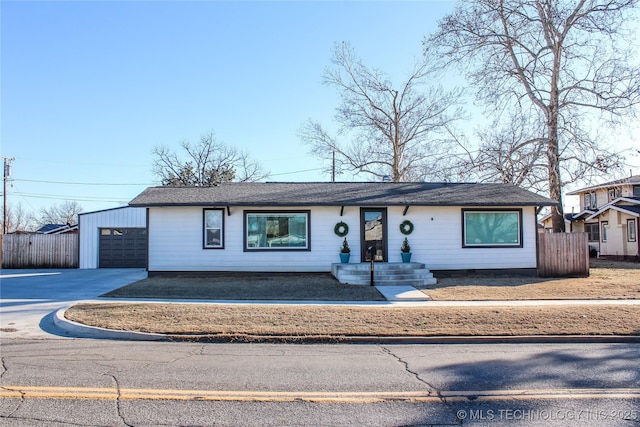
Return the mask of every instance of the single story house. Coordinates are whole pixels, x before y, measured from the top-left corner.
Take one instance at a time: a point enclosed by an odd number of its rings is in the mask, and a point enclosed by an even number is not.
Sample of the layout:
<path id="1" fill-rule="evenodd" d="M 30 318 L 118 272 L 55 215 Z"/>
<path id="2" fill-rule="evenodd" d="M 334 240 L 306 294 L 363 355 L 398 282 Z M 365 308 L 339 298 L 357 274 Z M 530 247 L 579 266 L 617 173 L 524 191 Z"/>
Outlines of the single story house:
<path id="1" fill-rule="evenodd" d="M 267 183 L 225 183 L 212 187 L 150 187 L 131 201 L 129 207 L 147 209 L 148 247 L 147 267 L 150 275 L 171 272 L 253 271 L 258 272 L 329 272 L 340 259 L 339 253 L 345 238 L 351 249 L 351 263 L 367 263 L 372 258 L 379 263 L 401 263 L 401 245 L 407 237 L 414 261 L 423 263 L 432 270 L 521 270 L 535 273 L 537 266 L 537 229 L 536 210 L 542 206 L 556 206 L 555 201 L 509 184 L 352 182 L 348 183 L 298 183 L 271 182 Z"/>
<path id="2" fill-rule="evenodd" d="M 125 206 L 115 208 L 79 214 L 79 268 L 83 269 L 104 268 L 147 268 L 147 249 L 148 245 L 147 232 L 147 209 Z"/>
<path id="3" fill-rule="evenodd" d="M 36 234 L 47 234 L 51 235 L 64 234 L 78 234 L 78 225 L 66 224 L 53 224 L 49 223 L 51 224 L 46 224 L 36 230 Z"/>

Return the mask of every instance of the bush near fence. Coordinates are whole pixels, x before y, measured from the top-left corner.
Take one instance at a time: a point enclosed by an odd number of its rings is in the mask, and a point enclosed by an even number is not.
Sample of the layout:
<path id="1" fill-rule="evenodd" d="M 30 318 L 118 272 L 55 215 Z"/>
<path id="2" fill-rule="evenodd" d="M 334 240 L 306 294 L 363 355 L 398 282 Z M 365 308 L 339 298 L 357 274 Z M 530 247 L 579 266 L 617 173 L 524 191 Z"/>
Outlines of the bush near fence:
<path id="1" fill-rule="evenodd" d="M 8 234 L 2 236 L 2 268 L 78 268 L 79 264 L 79 234 L 62 234 L 56 235 L 34 234 Z"/>

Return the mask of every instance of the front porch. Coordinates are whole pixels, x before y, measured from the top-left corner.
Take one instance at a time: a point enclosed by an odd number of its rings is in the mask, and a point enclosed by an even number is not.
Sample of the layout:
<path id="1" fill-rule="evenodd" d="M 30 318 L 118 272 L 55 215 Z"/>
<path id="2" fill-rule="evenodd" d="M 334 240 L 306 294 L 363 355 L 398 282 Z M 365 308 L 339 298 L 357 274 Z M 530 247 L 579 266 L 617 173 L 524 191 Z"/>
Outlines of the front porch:
<path id="1" fill-rule="evenodd" d="M 438 281 L 423 263 L 410 262 L 408 263 L 400 263 L 374 262 L 373 286 L 396 286 L 400 285 L 413 286 L 420 286 L 435 285 Z M 355 285 L 371 285 L 371 263 L 365 262 L 360 263 L 335 263 L 331 265 L 331 273 L 340 283 Z"/>

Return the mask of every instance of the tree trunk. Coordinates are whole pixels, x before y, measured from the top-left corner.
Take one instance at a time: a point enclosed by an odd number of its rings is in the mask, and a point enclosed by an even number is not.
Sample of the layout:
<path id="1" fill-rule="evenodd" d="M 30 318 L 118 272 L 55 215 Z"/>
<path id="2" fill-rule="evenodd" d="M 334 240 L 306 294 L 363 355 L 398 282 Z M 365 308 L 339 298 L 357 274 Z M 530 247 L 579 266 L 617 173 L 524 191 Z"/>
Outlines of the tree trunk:
<path id="1" fill-rule="evenodd" d="M 549 193 L 549 197 L 560 204 L 551 210 L 552 220 L 552 231 L 556 233 L 565 231 L 564 215 L 562 197 L 562 183 L 560 175 L 560 162 L 558 136 L 558 117 L 556 105 L 551 105 L 549 109 L 547 124 L 548 139 L 547 146 L 548 171 Z"/>

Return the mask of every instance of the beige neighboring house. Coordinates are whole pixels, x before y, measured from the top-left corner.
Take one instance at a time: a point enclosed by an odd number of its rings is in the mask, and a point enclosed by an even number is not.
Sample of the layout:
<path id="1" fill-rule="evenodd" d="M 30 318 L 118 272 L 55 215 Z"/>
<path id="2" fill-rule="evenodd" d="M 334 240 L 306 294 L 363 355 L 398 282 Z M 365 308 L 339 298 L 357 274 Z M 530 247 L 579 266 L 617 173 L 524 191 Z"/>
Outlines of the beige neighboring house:
<path id="1" fill-rule="evenodd" d="M 580 212 L 576 213 L 565 214 L 565 228 L 567 232 L 588 232 L 592 254 L 605 259 L 640 261 L 640 240 L 638 236 L 640 229 L 640 176 L 636 175 L 570 192 L 566 195 L 576 195 L 580 197 Z M 550 215 L 541 219 L 545 231 L 550 231 L 551 227 Z"/>

